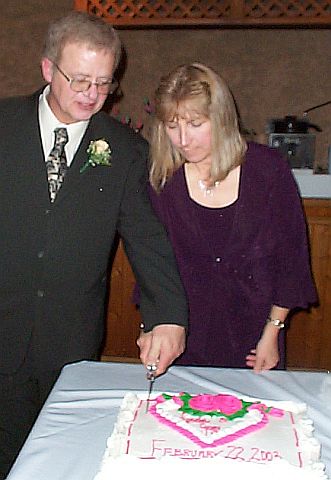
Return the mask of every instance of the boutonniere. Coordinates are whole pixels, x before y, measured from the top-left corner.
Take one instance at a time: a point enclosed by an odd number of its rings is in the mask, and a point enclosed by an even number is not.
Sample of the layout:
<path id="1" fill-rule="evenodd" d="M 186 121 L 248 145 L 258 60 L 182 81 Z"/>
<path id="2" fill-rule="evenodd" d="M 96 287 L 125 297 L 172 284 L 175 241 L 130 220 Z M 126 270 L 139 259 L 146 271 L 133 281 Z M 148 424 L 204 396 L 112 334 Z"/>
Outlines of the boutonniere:
<path id="1" fill-rule="evenodd" d="M 93 167 L 100 166 L 112 166 L 110 161 L 111 157 L 111 150 L 109 144 L 103 139 L 99 139 L 97 140 L 91 141 L 87 150 L 88 158 L 84 165 L 80 168 L 80 173 L 83 173 L 89 166 Z"/>

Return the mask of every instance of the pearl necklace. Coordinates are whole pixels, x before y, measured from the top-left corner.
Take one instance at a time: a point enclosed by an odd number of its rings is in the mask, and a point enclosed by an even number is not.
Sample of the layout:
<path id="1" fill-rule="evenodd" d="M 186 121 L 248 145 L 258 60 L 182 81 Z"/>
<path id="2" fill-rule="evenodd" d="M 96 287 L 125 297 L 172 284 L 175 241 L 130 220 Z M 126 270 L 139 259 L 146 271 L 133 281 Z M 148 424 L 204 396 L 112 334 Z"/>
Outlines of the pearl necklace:
<path id="1" fill-rule="evenodd" d="M 210 185 L 207 186 L 203 180 L 199 179 L 197 183 L 199 188 L 202 192 L 204 197 L 212 197 L 214 194 L 214 190 L 219 186 L 221 182 L 219 181 L 214 182 L 214 184 Z"/>

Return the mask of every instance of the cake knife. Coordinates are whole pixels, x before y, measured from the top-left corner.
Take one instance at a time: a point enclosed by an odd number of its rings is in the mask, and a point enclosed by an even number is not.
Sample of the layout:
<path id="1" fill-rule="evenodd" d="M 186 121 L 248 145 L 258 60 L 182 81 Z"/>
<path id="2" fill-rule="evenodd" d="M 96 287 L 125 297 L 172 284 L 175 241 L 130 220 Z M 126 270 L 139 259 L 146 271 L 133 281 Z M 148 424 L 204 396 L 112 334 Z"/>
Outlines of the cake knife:
<path id="1" fill-rule="evenodd" d="M 155 378 L 154 372 L 157 370 L 157 366 L 154 364 L 150 364 L 146 366 L 147 370 L 147 374 L 146 377 L 149 382 L 149 386 L 147 399 L 146 404 L 146 412 L 144 413 L 148 413 L 150 399 L 152 391 Z"/>

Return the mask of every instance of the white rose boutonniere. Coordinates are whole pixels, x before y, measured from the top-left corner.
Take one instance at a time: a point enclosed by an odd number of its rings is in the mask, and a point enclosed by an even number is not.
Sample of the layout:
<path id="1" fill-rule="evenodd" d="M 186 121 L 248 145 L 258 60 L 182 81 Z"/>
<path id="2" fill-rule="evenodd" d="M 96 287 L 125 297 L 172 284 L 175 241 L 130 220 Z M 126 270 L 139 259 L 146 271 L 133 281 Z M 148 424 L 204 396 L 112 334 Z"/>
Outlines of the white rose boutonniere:
<path id="1" fill-rule="evenodd" d="M 87 150 L 88 158 L 84 165 L 80 168 L 80 173 L 83 173 L 89 166 L 93 167 L 100 166 L 112 166 L 110 161 L 111 157 L 111 150 L 109 144 L 103 139 L 99 139 L 97 140 L 91 141 Z"/>

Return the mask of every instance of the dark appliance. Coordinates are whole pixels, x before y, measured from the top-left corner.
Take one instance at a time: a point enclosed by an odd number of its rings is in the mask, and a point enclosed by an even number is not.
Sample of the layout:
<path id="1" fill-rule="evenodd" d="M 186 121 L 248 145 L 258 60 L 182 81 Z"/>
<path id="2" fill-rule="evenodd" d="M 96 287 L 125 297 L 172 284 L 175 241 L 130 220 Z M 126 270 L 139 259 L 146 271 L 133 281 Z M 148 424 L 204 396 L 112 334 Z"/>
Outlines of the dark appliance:
<path id="1" fill-rule="evenodd" d="M 292 169 L 293 168 L 313 168 L 315 149 L 316 134 L 309 133 L 310 128 L 320 132 L 322 130 L 316 125 L 311 123 L 305 119 L 301 119 L 294 116 L 287 116 L 280 119 L 274 119 L 269 122 L 268 127 L 269 137 L 268 142 L 271 147 L 276 148 L 286 157 Z"/>

